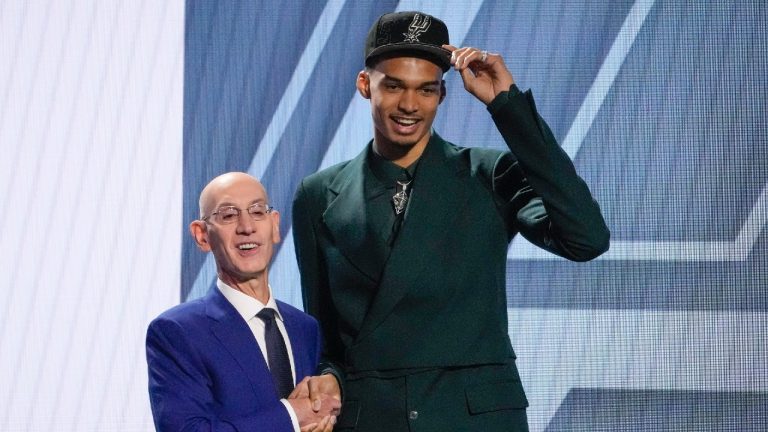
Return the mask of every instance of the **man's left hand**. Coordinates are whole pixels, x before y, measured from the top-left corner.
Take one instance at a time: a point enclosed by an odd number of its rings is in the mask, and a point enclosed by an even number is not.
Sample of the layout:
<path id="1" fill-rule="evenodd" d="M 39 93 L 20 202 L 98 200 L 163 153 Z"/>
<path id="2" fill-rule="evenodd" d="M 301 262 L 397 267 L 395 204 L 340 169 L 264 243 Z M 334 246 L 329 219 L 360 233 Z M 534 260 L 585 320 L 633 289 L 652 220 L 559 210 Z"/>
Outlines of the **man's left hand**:
<path id="1" fill-rule="evenodd" d="M 441 46 L 451 52 L 451 64 L 461 75 L 466 90 L 487 105 L 500 93 L 509 90 L 514 81 L 512 75 L 507 68 L 501 55 L 470 47 L 464 47 L 458 48 L 450 45 Z"/>

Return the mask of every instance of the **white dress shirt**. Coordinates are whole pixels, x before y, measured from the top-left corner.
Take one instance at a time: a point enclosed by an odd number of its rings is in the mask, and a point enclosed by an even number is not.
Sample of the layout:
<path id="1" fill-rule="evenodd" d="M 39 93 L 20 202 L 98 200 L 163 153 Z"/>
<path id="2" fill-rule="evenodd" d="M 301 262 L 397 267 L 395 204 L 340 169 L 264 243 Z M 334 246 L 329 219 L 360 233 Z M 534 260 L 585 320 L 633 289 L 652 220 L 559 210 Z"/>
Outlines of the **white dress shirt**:
<path id="1" fill-rule="evenodd" d="M 254 336 L 266 363 L 268 366 L 268 360 L 265 336 L 265 325 L 263 320 L 256 316 L 264 307 L 271 308 L 276 311 L 276 323 L 285 343 L 290 363 L 293 382 L 296 382 L 296 374 L 291 344 L 281 315 L 274 298 L 271 293 L 271 287 L 269 287 L 269 299 L 266 305 L 246 294 L 225 284 L 219 278 L 216 285 L 222 294 L 233 306 L 242 317 L 249 327 Z M 281 399 L 291 418 L 295 432 L 300 431 L 297 415 L 286 399 Z"/>

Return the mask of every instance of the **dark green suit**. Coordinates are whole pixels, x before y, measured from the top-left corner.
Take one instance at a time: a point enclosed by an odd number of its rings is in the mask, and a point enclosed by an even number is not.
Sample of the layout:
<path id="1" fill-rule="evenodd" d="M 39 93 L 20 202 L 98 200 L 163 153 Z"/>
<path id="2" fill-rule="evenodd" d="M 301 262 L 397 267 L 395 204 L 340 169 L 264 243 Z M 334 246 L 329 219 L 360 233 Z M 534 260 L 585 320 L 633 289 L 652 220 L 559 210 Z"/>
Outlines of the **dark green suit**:
<path id="1" fill-rule="evenodd" d="M 518 376 L 508 335 L 506 291 L 505 286 L 508 243 L 518 232 L 538 246 L 574 261 L 590 260 L 607 250 L 609 233 L 600 212 L 587 187 L 538 114 L 530 92 L 523 94 L 515 88 L 498 96 L 488 108 L 511 152 L 454 146 L 434 134 L 420 159 L 406 218 L 388 257 L 380 255 L 383 231 L 366 211 L 365 201 L 382 192 L 368 186 L 370 143 L 358 157 L 305 178 L 299 188 L 294 202 L 293 225 L 306 311 L 321 321 L 326 343 L 324 361 L 346 376 L 343 412 L 336 429 L 357 425 L 357 430 L 524 430 L 526 400 Z"/>

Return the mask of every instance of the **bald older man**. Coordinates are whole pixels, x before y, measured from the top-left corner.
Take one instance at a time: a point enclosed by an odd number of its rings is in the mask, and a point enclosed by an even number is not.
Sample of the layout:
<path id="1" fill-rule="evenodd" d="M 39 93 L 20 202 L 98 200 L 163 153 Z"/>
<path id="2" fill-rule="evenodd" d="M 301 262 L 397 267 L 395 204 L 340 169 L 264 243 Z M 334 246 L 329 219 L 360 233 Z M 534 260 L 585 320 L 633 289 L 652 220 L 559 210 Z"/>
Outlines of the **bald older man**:
<path id="1" fill-rule="evenodd" d="M 307 383 L 317 367 L 321 345 L 321 337 L 316 319 L 272 297 L 268 279 L 268 269 L 273 253 L 273 246 L 280 241 L 279 214 L 269 203 L 265 189 L 256 179 L 244 173 L 227 173 L 212 180 L 202 191 L 200 197 L 200 219 L 190 223 L 190 231 L 200 250 L 212 252 L 216 262 L 218 277 L 217 285 L 205 297 L 179 305 L 163 313 L 149 325 L 146 341 L 150 398 L 156 429 L 162 431 L 331 431 L 340 406 L 338 399 L 326 398 L 313 404 L 305 395 Z M 293 391 L 297 381 L 305 391 Z"/>

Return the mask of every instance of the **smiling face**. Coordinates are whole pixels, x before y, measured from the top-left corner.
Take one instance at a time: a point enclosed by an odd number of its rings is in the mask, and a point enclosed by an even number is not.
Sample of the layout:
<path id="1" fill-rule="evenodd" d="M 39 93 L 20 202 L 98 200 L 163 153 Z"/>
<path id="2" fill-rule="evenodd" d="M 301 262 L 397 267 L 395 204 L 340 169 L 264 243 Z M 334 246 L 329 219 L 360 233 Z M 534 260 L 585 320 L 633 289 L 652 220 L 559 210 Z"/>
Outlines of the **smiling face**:
<path id="1" fill-rule="evenodd" d="M 198 220 L 191 223 L 190 229 L 200 249 L 204 251 L 212 251 L 217 265 L 217 269 L 220 279 L 230 285 L 243 283 L 255 279 L 267 280 L 267 269 L 273 253 L 273 245 L 280 241 L 279 224 L 279 214 L 275 211 L 268 213 L 263 220 L 254 220 L 248 213 L 247 208 L 255 203 L 268 204 L 268 198 L 262 185 L 255 178 L 243 173 L 228 173 L 216 178 L 207 185 L 200 196 L 200 206 L 201 218 L 206 217 L 206 221 Z M 241 210 L 237 220 L 228 224 L 221 224 L 211 215 L 223 207 L 233 206 Z"/>
<path id="2" fill-rule="evenodd" d="M 442 79 L 442 69 L 437 65 L 427 60 L 414 57 L 395 57 L 382 60 L 358 74 L 357 87 L 361 95 L 371 101 L 374 129 L 374 144 L 378 153 L 390 160 L 396 160 L 404 157 L 409 160 L 414 160 L 420 156 L 430 139 L 431 129 L 438 107 L 446 93 Z"/>

